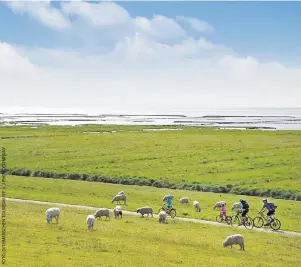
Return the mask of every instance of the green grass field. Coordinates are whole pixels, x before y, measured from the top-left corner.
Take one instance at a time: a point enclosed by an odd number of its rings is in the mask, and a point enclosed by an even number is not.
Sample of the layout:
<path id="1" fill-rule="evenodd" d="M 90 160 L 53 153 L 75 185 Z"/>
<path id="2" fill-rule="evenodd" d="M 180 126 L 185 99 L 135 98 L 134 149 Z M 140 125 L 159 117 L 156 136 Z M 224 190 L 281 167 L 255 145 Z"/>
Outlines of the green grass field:
<path id="1" fill-rule="evenodd" d="M 209 266 L 269 266 L 273 267 L 292 266 L 301 266 L 301 238 L 249 231 L 244 231 L 232 228 L 210 226 L 199 224 L 178 222 L 169 220 L 168 224 L 159 224 L 156 219 L 150 218 L 141 219 L 135 216 L 125 216 L 120 220 L 111 219 L 111 221 L 96 221 L 94 232 L 88 232 L 85 220 L 90 211 L 61 208 L 61 220 L 59 224 L 47 225 L 45 218 L 45 210 L 50 206 L 7 202 L 7 245 L 6 266 L 24 267 L 49 266 L 55 267 L 70 266 L 74 267 L 91 266 L 133 266 Z M 240 232 L 245 238 L 245 251 L 240 251 L 237 246 L 231 249 L 222 247 L 223 240 L 229 235 Z"/>
<path id="2" fill-rule="evenodd" d="M 7 176 L 7 197 L 37 200 L 42 201 L 87 205 L 88 206 L 113 208 L 117 204 L 111 204 L 111 199 L 120 191 L 125 191 L 128 198 L 128 206 L 123 206 L 123 208 L 134 212 L 138 207 L 147 206 L 153 207 L 155 214 L 161 206 L 162 208 L 162 199 L 165 194 L 174 194 L 174 205 L 177 209 L 178 217 L 186 217 L 203 219 L 208 220 L 215 220 L 219 211 L 213 211 L 212 207 L 218 201 L 223 200 L 227 201 L 228 213 L 231 214 L 230 209 L 233 203 L 237 202 L 241 196 L 229 194 L 221 194 L 206 192 L 199 192 L 183 190 L 163 189 L 144 186 L 138 186 L 120 185 L 96 182 L 79 181 L 45 178 L 29 177 Z M 287 200 L 275 199 L 270 199 L 278 206 L 276 214 L 282 223 L 281 230 L 301 231 L 301 211 L 300 202 Z M 255 217 L 262 206 L 262 197 L 245 196 L 250 205 L 250 216 Z M 192 203 L 195 199 L 200 202 L 202 210 L 200 213 L 194 211 Z M 188 206 L 184 205 L 180 205 L 178 201 L 182 197 L 189 197 L 191 203 Z M 183 213 L 188 213 L 188 215 L 183 216 Z"/>
<path id="3" fill-rule="evenodd" d="M 15 171 L 10 174 L 58 177 L 68 177 L 72 179 L 84 179 L 115 183 L 149 185 L 160 187 L 179 188 L 220 192 L 227 192 L 254 195 L 263 195 L 289 199 L 301 199 L 301 173 L 300 150 L 301 131 L 262 131 L 220 130 L 205 128 L 186 127 L 181 131 L 156 131 L 149 132 L 139 131 L 144 128 L 161 128 L 159 127 L 125 126 L 90 126 L 64 127 L 41 127 L 37 129 L 22 127 L 0 127 L 1 145 L 6 147 L 8 155 L 7 160 L 7 168 Z M 101 131 L 122 130 L 123 132 L 104 134 Z M 85 132 L 101 132 L 99 134 L 90 134 Z"/>

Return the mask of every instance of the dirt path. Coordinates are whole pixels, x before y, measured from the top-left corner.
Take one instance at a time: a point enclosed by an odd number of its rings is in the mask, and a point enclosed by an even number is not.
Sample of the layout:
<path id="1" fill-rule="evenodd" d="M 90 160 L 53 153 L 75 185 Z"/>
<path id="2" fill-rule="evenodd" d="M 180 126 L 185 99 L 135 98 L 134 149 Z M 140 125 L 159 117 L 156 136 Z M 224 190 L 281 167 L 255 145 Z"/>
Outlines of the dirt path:
<path id="1" fill-rule="evenodd" d="M 93 207 L 81 205 L 68 204 L 51 202 L 45 202 L 33 200 L 18 199 L 12 198 L 6 198 L 6 201 L 17 202 L 36 204 L 45 205 L 58 206 L 72 208 L 83 209 L 88 210 L 92 210 L 96 211 L 98 209 L 97 207 Z M 183 221 L 188 222 L 198 223 L 223 227 L 231 227 L 231 226 L 224 224 L 218 223 L 213 221 L 209 221 L 198 219 L 188 218 L 176 217 L 175 220 Z M 274 231 L 270 229 L 260 228 L 253 228 L 253 230 L 262 232 L 278 234 L 294 236 L 300 236 L 301 238 L 301 233 L 299 232 L 287 231 L 280 230 L 278 231 Z M 123 214 L 125 214 L 135 216 L 141 216 L 135 212 L 123 210 Z M 159 217 L 156 215 L 154 215 L 154 219 L 155 218 Z M 244 227 L 240 227 L 238 228 L 245 229 Z M 114 210 L 110 209 L 111 213 Z"/>

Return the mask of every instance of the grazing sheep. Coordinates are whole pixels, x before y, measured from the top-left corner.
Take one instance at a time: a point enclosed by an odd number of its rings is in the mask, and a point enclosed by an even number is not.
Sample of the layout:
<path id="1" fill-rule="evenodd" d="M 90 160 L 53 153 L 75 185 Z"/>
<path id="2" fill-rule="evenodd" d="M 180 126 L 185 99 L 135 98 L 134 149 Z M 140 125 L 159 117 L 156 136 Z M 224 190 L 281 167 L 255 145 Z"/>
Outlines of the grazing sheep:
<path id="1" fill-rule="evenodd" d="M 54 208 L 51 208 L 47 209 L 45 213 L 46 217 L 46 220 L 48 224 L 51 222 L 52 222 L 52 218 L 55 218 L 57 223 L 58 223 L 60 214 L 60 209 L 58 208 L 52 207 Z"/>
<path id="2" fill-rule="evenodd" d="M 119 215 L 122 219 L 122 210 L 121 206 L 116 206 L 113 211 L 115 218 L 116 219 L 120 218 L 119 217 Z"/>
<path id="3" fill-rule="evenodd" d="M 166 221 L 167 215 L 165 211 L 160 211 L 158 215 L 160 217 L 158 219 L 159 223 L 166 223 Z"/>
<path id="4" fill-rule="evenodd" d="M 245 250 L 244 247 L 244 237 L 242 235 L 238 234 L 233 234 L 235 235 L 230 236 L 229 235 L 223 243 L 223 247 L 226 247 L 231 246 L 231 249 L 233 245 L 238 245 L 240 246 L 240 250 Z"/>
<path id="5" fill-rule="evenodd" d="M 95 218 L 100 218 L 100 220 L 102 216 L 104 216 L 110 220 L 109 211 L 109 209 L 105 208 L 102 208 L 98 209 L 94 215 Z"/>
<path id="6" fill-rule="evenodd" d="M 200 203 L 199 202 L 195 200 L 193 203 L 194 208 L 195 206 L 195 211 L 198 212 L 202 211 L 201 210 Z"/>
<path id="7" fill-rule="evenodd" d="M 114 208 L 121 210 L 122 210 L 122 207 L 119 205 L 118 205 Z"/>
<path id="8" fill-rule="evenodd" d="M 183 204 L 188 204 L 189 203 L 189 199 L 186 197 L 184 197 L 180 199 L 180 203 Z"/>
<path id="9" fill-rule="evenodd" d="M 226 201 L 219 201 L 221 202 L 217 202 L 214 206 L 213 209 L 215 210 L 217 208 L 221 208 L 223 203 L 225 205 L 226 205 Z"/>
<path id="10" fill-rule="evenodd" d="M 235 203 L 234 203 L 231 209 L 233 211 L 237 211 L 241 210 L 242 206 L 239 202 Z"/>
<path id="11" fill-rule="evenodd" d="M 119 191 L 117 195 L 125 195 L 124 191 L 120 191 L 120 193 Z"/>
<path id="12" fill-rule="evenodd" d="M 95 216 L 93 215 L 88 215 L 86 219 L 86 221 L 88 228 L 90 231 L 94 229 L 93 228 L 95 220 Z"/>
<path id="13" fill-rule="evenodd" d="M 172 199 L 175 197 L 172 195 L 165 195 L 163 198 L 162 202 L 163 200 L 163 202 L 167 200 L 168 198 Z"/>
<path id="14" fill-rule="evenodd" d="M 123 201 L 125 206 L 126 204 L 127 206 L 126 201 L 126 195 L 120 194 L 122 195 L 116 195 L 112 200 L 111 202 L 112 204 L 116 201 L 119 205 L 121 200 L 122 201 Z"/>
<path id="15" fill-rule="evenodd" d="M 142 216 L 143 218 L 146 213 L 148 217 L 150 213 L 151 214 L 153 218 L 153 209 L 150 207 L 141 207 L 143 208 L 138 208 L 136 211 L 136 212 L 141 214 L 141 218 Z"/>

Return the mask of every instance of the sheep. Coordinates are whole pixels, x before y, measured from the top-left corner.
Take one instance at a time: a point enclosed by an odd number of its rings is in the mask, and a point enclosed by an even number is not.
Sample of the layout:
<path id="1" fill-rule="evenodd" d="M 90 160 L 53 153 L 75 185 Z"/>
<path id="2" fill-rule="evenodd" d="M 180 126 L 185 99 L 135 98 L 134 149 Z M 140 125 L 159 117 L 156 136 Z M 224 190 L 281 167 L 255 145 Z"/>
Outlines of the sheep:
<path id="1" fill-rule="evenodd" d="M 119 215 L 122 219 L 122 210 L 121 206 L 116 206 L 113 211 L 115 218 L 115 219 L 119 218 Z"/>
<path id="2" fill-rule="evenodd" d="M 142 216 L 143 218 L 146 213 L 148 217 L 150 213 L 153 218 L 153 209 L 150 207 L 141 207 L 143 208 L 138 208 L 136 211 L 136 212 L 141 214 L 141 218 Z"/>
<path id="3" fill-rule="evenodd" d="M 117 195 L 125 195 L 124 191 L 120 191 L 120 193 L 119 191 Z"/>
<path id="4" fill-rule="evenodd" d="M 240 203 L 238 202 L 236 203 L 234 203 L 231 209 L 233 211 L 238 211 L 242 209 L 240 208 L 242 208 Z"/>
<path id="5" fill-rule="evenodd" d="M 213 210 L 215 210 L 217 208 L 221 208 L 223 203 L 225 205 L 226 205 L 226 201 L 221 201 L 219 202 L 218 202 L 214 205 Z"/>
<path id="6" fill-rule="evenodd" d="M 162 202 L 163 200 L 163 202 L 167 200 L 168 198 L 173 199 L 174 196 L 172 195 L 165 195 L 163 198 Z"/>
<path id="7" fill-rule="evenodd" d="M 186 197 L 184 197 L 180 199 L 180 203 L 183 204 L 188 204 L 189 203 L 189 199 Z"/>
<path id="8" fill-rule="evenodd" d="M 109 209 L 105 208 L 101 208 L 99 209 L 98 209 L 94 215 L 95 218 L 97 218 L 101 219 L 102 216 L 104 216 L 110 220 Z"/>
<path id="9" fill-rule="evenodd" d="M 166 223 L 166 221 L 167 215 L 165 211 L 160 211 L 158 215 L 158 219 L 159 223 Z"/>
<path id="10" fill-rule="evenodd" d="M 60 214 L 60 209 L 58 208 L 52 207 L 54 208 L 51 208 L 47 209 L 45 213 L 46 217 L 46 220 L 48 224 L 51 222 L 52 222 L 52 218 L 55 218 L 57 223 L 58 223 Z"/>
<path id="11" fill-rule="evenodd" d="M 195 206 L 195 211 L 198 212 L 202 211 L 201 210 L 200 203 L 199 202 L 195 200 L 193 203 L 194 208 Z"/>
<path id="12" fill-rule="evenodd" d="M 238 245 L 240 246 L 240 250 L 245 250 L 244 247 L 244 237 L 242 235 L 238 234 L 233 234 L 235 235 L 230 236 L 229 235 L 223 243 L 223 246 L 224 248 L 230 246 L 231 246 L 231 249 L 233 245 Z"/>
<path id="13" fill-rule="evenodd" d="M 116 201 L 119 205 L 121 200 L 122 201 L 123 201 L 125 206 L 126 204 L 127 206 L 126 201 L 126 195 L 120 194 L 122 195 L 116 195 L 112 200 L 111 202 L 112 204 Z"/>
<path id="14" fill-rule="evenodd" d="M 95 220 L 95 216 L 93 215 L 88 215 L 86 219 L 86 221 L 88 228 L 90 231 L 94 229 L 93 228 Z"/>

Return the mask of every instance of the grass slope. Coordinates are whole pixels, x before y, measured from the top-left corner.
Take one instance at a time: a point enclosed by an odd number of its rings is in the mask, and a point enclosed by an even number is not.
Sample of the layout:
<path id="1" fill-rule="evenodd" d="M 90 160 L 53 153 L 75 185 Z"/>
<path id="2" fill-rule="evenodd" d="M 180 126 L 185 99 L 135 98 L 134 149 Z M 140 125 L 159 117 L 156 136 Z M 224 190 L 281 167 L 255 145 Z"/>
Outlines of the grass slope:
<path id="1" fill-rule="evenodd" d="M 65 266 L 79 267 L 84 266 L 113 266 L 154 266 L 256 266 L 260 267 L 271 266 L 301 266 L 301 238 L 275 235 L 264 233 L 242 231 L 231 228 L 218 227 L 172 221 L 165 225 L 157 223 L 156 219 L 148 218 L 143 219 L 133 216 L 125 216 L 122 220 L 96 221 L 95 229 L 92 233 L 87 230 L 85 218 L 92 211 L 87 211 L 65 208 L 61 209 L 62 216 L 59 225 L 55 224 L 47 225 L 44 213 L 48 206 L 19 203 L 7 203 L 7 266 L 25 267 L 46 266 L 58 267 Z M 246 252 L 240 251 L 238 247 L 228 248 L 223 248 L 222 243 L 226 236 L 241 232 L 245 237 Z"/>
<path id="2" fill-rule="evenodd" d="M 180 131 L 140 131 L 144 128 L 161 128 L 159 127 L 124 126 L 101 126 L 59 127 L 42 127 L 35 129 L 20 127 L 0 128 L 1 144 L 5 146 L 9 155 L 7 162 L 8 168 L 14 171 L 10 174 L 52 177 L 61 177 L 73 179 L 85 179 L 105 182 L 129 184 L 152 185 L 158 187 L 181 188 L 203 191 L 226 192 L 254 195 L 263 195 L 289 199 L 301 199 L 301 176 L 300 149 L 301 131 L 256 131 L 222 130 L 187 127 Z M 107 134 L 101 133 L 113 129 L 123 131 Z M 99 132 L 99 134 L 90 134 L 86 132 Z"/>
<path id="3" fill-rule="evenodd" d="M 7 197 L 48 201 L 72 204 L 78 204 L 97 207 L 102 207 L 113 208 L 116 204 L 111 204 L 111 200 L 118 191 L 125 191 L 128 198 L 128 206 L 124 206 L 124 209 L 135 211 L 138 207 L 147 206 L 151 206 L 156 213 L 161 206 L 163 196 L 167 194 L 172 194 L 175 196 L 174 205 L 177 209 L 178 216 L 183 218 L 183 213 L 188 213 L 186 217 L 203 219 L 208 220 L 215 220 L 218 211 L 213 211 L 212 208 L 217 201 L 226 200 L 228 204 L 228 213 L 231 214 L 230 209 L 233 203 L 237 202 L 241 196 L 229 194 L 219 194 L 207 192 L 199 192 L 180 190 L 164 189 L 142 186 L 129 186 L 95 182 L 62 180 L 49 178 L 47 179 L 32 177 L 27 177 L 7 176 Z M 301 211 L 300 202 L 285 200 L 275 200 L 271 199 L 278 207 L 276 214 L 282 223 L 282 230 L 301 231 Z M 262 205 L 262 197 L 245 197 L 250 205 L 250 211 L 249 215 L 253 217 L 257 216 L 257 211 L 261 209 Z M 202 209 L 200 213 L 194 211 L 192 203 L 195 199 L 200 202 Z M 189 197 L 190 201 L 189 206 L 179 204 L 178 200 L 184 196 Z"/>

